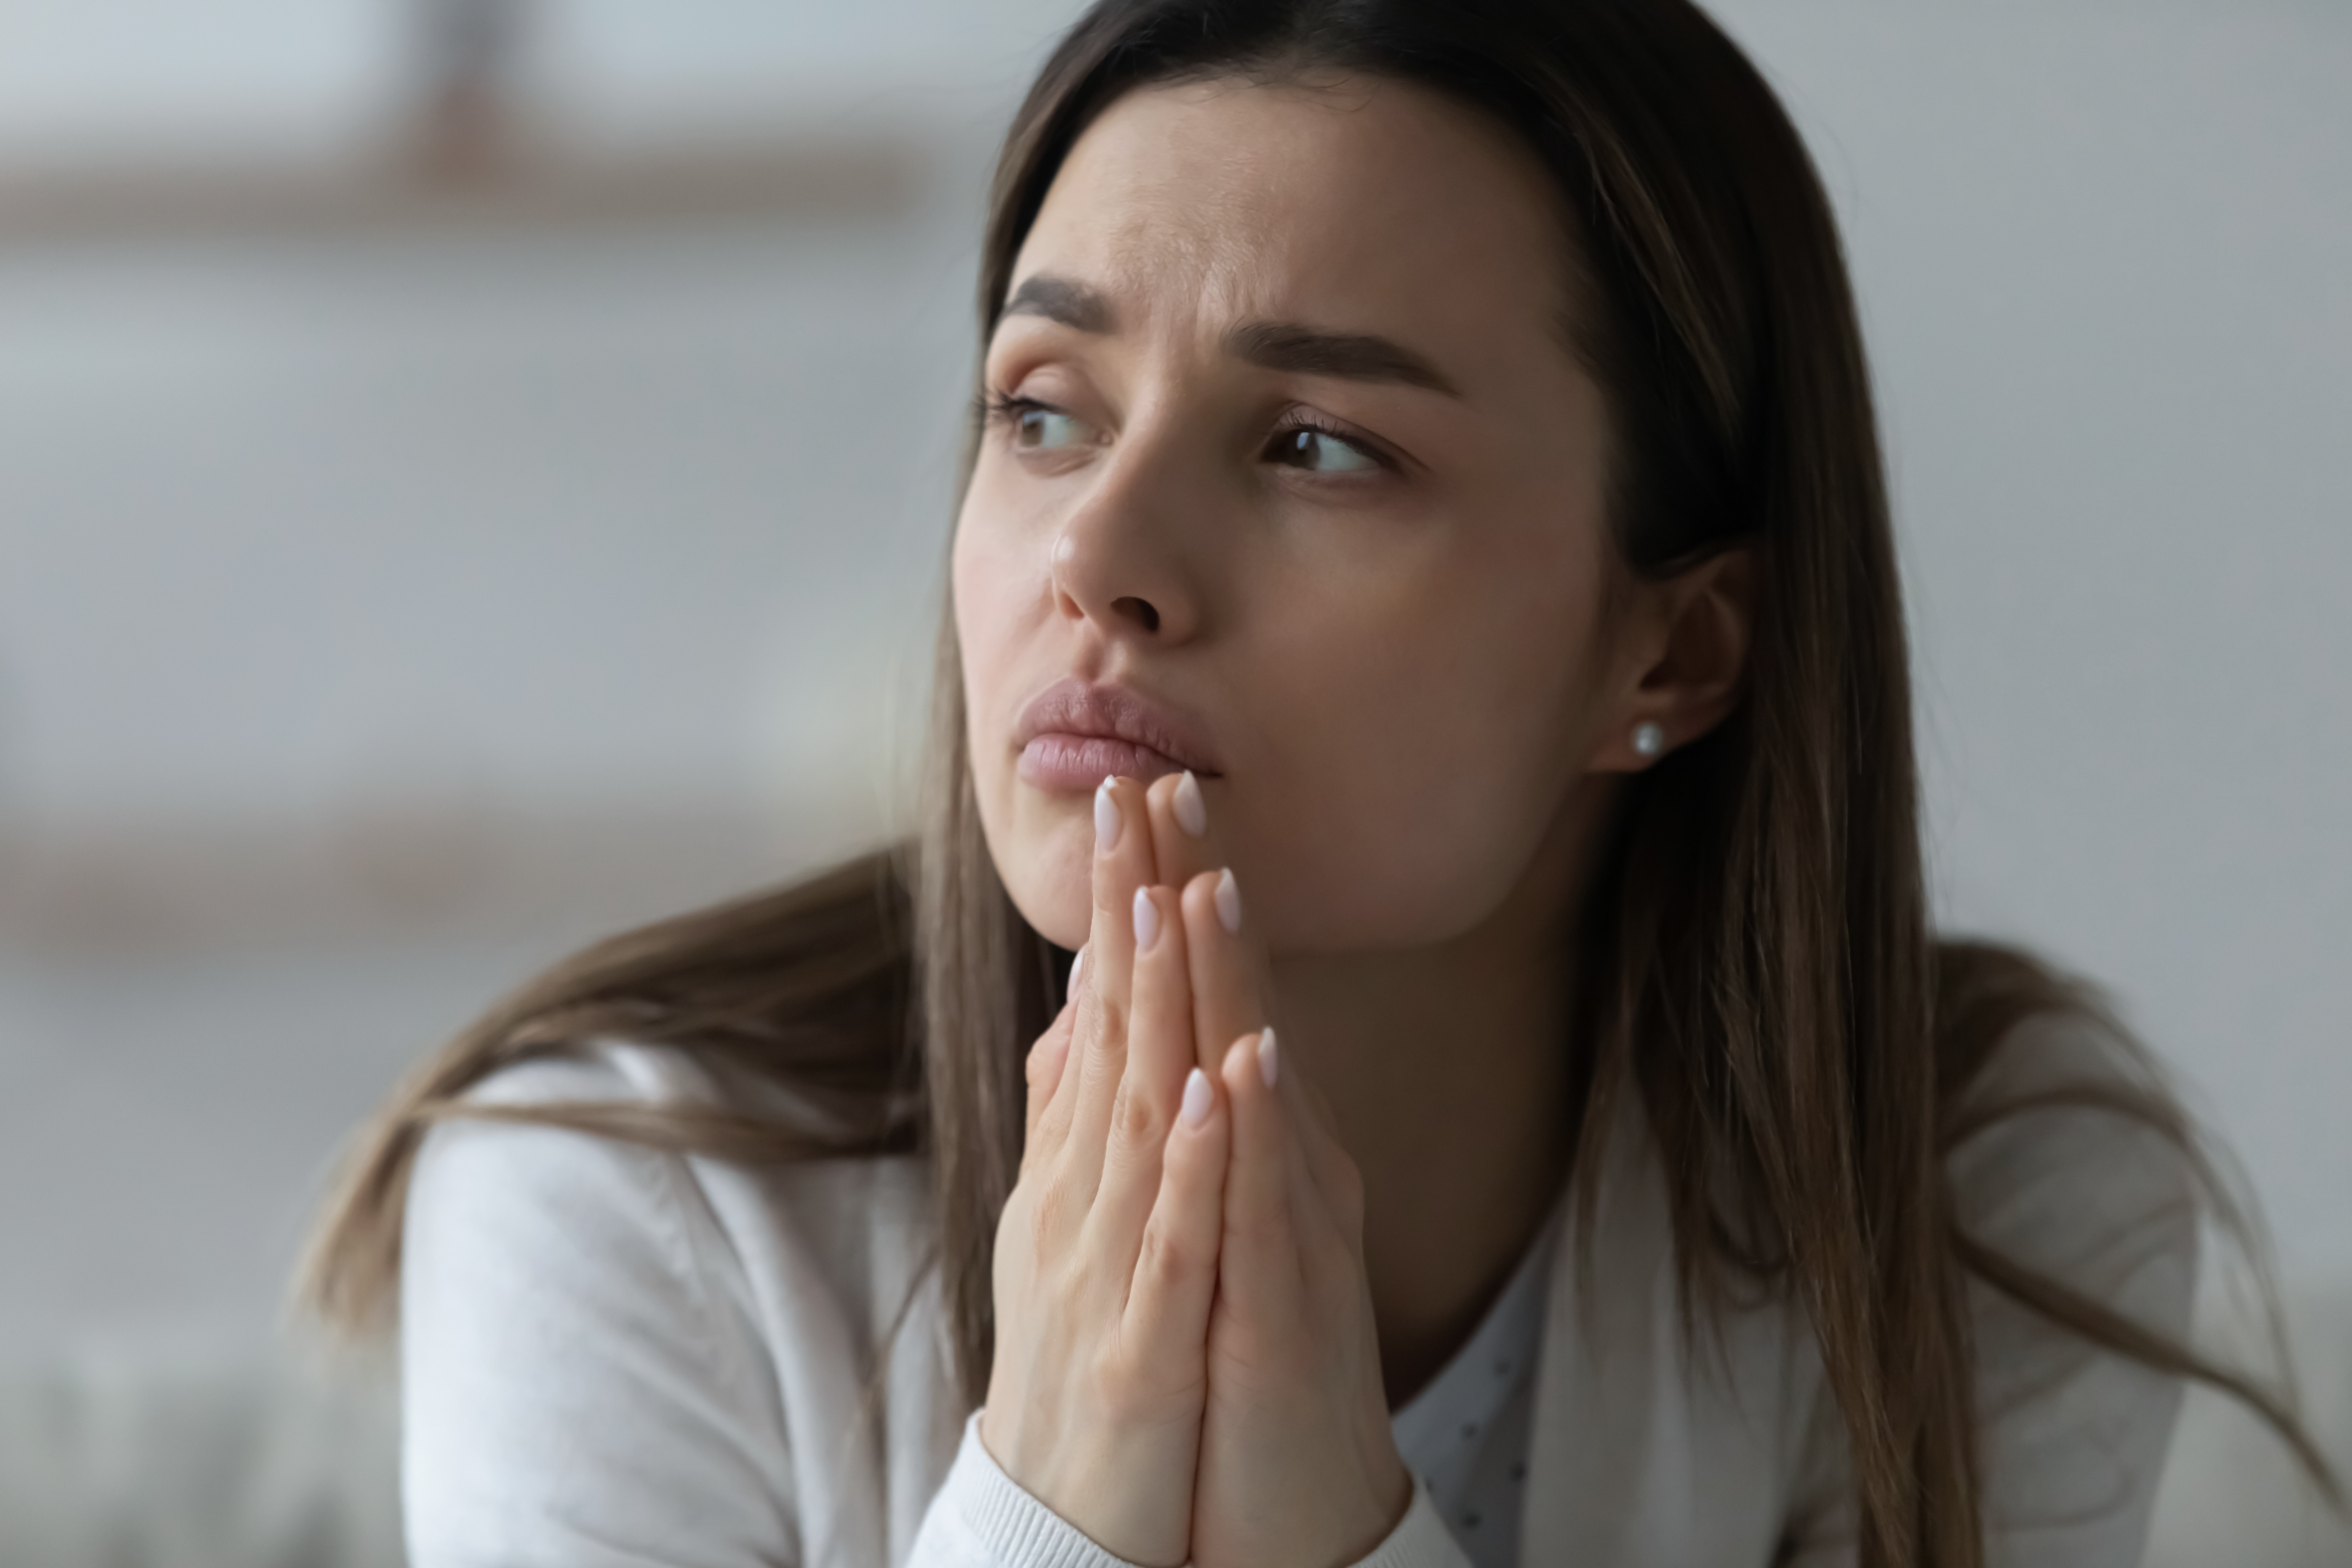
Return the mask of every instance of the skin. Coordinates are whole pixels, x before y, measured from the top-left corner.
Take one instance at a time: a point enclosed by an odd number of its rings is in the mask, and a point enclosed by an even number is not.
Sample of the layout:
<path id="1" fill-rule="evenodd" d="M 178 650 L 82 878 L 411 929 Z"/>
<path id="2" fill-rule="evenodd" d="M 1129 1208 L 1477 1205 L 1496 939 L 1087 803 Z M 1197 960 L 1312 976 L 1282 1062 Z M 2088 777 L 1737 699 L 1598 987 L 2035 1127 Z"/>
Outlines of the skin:
<path id="1" fill-rule="evenodd" d="M 1748 621 L 1749 563 L 1728 554 L 1667 581 L 1637 580 L 1615 556 L 1604 505 L 1612 440 L 1605 396 L 1566 343 L 1573 256 L 1551 184 L 1529 153 L 1470 111 L 1399 82 L 1348 79 L 1306 84 L 1200 83 L 1136 91 L 1108 109 L 1072 149 L 1017 259 L 1015 308 L 989 343 L 982 374 L 998 403 L 959 519 L 952 568 L 974 786 L 994 864 L 1021 913 L 1052 942 L 1087 952 L 1071 1003 L 1030 1055 L 1029 1142 L 994 1259 L 999 1343 L 981 1437 L 1009 1475 L 1109 1551 L 1142 1564 L 1347 1563 L 1379 1543 L 1410 1500 L 1387 1417 L 1457 1350 L 1550 1210 L 1563 1177 L 1575 910 L 1644 722 L 1680 746 L 1717 722 L 1735 700 Z M 1024 776 L 1020 716 L 1039 691 L 1070 677 L 1139 693 L 1183 717 L 1198 744 L 1204 831 L 1183 826 L 1174 775 L 1089 788 Z M 1418 368 L 1247 352 L 1260 323 L 1389 340 Z M 1239 930 L 1227 930 L 1214 895 L 1223 872 L 1244 892 Z"/>

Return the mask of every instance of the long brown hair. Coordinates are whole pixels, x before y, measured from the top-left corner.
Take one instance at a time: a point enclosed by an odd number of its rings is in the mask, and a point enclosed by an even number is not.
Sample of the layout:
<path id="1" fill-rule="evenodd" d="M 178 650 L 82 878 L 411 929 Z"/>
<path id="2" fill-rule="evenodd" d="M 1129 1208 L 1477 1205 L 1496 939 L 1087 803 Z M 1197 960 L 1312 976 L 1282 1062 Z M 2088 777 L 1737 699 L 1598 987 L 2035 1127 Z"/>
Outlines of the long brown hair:
<path id="1" fill-rule="evenodd" d="M 1638 1091 L 1667 1171 L 1684 1300 L 1695 1322 L 1758 1280 L 1787 1289 L 1808 1316 L 1852 1444 L 1864 1563 L 1971 1568 L 1982 1560 L 1964 1279 L 1969 1275 L 2115 1352 L 2244 1397 L 2331 1483 L 2284 1398 L 1985 1248 L 1957 1229 L 1944 1156 L 1994 1108 L 1960 1109 L 1977 1069 L 2022 1018 L 2055 1012 L 2102 1024 L 2092 1000 L 2016 952 L 1932 940 L 1922 869 L 1906 635 L 1868 372 L 1832 212 L 1797 132 L 1752 64 L 1687 0 L 1101 0 L 1062 39 L 1013 121 L 993 183 L 980 285 L 983 342 L 1003 305 L 1017 252 L 1068 149 L 1102 109 L 1139 84 L 1345 71 L 1420 83 L 1495 119 L 1540 155 L 1559 188 L 1574 261 L 1568 337 L 1605 391 L 1612 426 L 1611 517 L 1622 559 L 1637 574 L 1664 575 L 1732 546 L 1754 552 L 1759 605 L 1743 701 L 1721 727 L 1639 777 L 1596 889 L 1587 973 L 1601 975 L 1579 1033 L 1575 1187 L 1590 1201 L 1600 1137 L 1619 1095 Z M 424 1131 L 500 1065 L 604 1035 L 671 1045 L 793 1081 L 833 1114 L 789 1131 L 723 1111 L 568 1108 L 497 1111 L 752 1161 L 923 1149 L 934 1177 L 940 1284 L 965 1397 L 976 1405 L 991 1365 L 993 1227 L 1019 1165 L 1022 1053 L 1046 1024 L 1066 960 L 1014 912 L 982 837 L 968 764 L 960 662 L 950 614 L 939 635 L 926 818 L 919 843 L 780 891 L 642 931 L 586 952 L 516 995 L 419 1068 L 365 1135 L 330 1210 L 306 1278 L 309 1300 L 347 1324 L 380 1310 L 396 1275 L 406 1173 Z M 2159 1079 L 2145 1076 L 2070 1092 L 2162 1131 L 2209 1179 L 2192 1128 Z"/>

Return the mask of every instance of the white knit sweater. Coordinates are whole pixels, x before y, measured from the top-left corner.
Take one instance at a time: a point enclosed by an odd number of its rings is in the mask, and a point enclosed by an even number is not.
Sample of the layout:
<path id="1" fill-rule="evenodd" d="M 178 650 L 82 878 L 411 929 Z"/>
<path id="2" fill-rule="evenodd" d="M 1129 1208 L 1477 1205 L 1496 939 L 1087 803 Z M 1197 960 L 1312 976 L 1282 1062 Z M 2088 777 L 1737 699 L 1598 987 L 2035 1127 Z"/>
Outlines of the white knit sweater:
<path id="1" fill-rule="evenodd" d="M 805 1568 L 1117 1568 L 1115 1561 L 1014 1485 L 988 1459 L 955 1393 L 929 1250 L 926 1172 L 914 1158 L 845 1159 L 758 1172 L 540 1127 L 460 1121 L 429 1136 L 408 1199 L 403 1288 L 405 1509 L 413 1568 L 728 1568 L 794 1563 Z M 1674 1293 L 1664 1187 L 1637 1113 L 1620 1123 L 1591 1247 L 1559 1245 L 1547 1266 L 1517 1562 L 1590 1568 L 1758 1568 L 1780 1560 L 1817 1568 L 1855 1560 L 1845 1439 L 1801 1314 L 1777 1300 L 1730 1319 L 1720 1349 L 1686 1353 Z M 2126 1568 L 2137 1563 L 2179 1396 L 2175 1383 L 2091 1348 L 1971 1285 L 1991 1568 Z M 1982 1133 L 1953 1156 L 1963 1221 L 1978 1236 L 2165 1332 L 2185 1332 L 2197 1264 L 2194 1210 L 2184 1164 L 2159 1138 L 2109 1113 L 2042 1110 Z M 478 1094 L 503 1102 L 747 1097 L 671 1052 L 611 1044 L 583 1060 L 540 1061 L 499 1074 Z M 2105 1068 L 2096 1037 L 2035 1024 L 2007 1043 L 1983 1089 L 1992 1092 Z M 1424 1484 L 1400 1528 L 1367 1562 L 1381 1568 L 1462 1568 L 1466 1561 Z"/>

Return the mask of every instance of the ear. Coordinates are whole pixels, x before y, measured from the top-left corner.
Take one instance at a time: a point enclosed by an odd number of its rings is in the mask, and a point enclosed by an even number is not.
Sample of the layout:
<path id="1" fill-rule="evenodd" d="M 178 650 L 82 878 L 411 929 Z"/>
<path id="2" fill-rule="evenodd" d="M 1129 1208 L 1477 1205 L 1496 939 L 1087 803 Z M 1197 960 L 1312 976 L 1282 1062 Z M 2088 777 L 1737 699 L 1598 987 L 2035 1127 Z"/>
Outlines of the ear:
<path id="1" fill-rule="evenodd" d="M 1739 694 L 1751 638 L 1755 606 L 1756 564 L 1752 549 L 1726 551 L 1663 581 L 1638 584 L 1623 629 L 1616 671 L 1618 694 L 1602 717 L 1602 731 L 1591 765 L 1594 772 L 1639 772 L 1708 732 L 1729 713 Z M 1645 752 L 1636 742 L 1654 724 L 1654 749 Z"/>

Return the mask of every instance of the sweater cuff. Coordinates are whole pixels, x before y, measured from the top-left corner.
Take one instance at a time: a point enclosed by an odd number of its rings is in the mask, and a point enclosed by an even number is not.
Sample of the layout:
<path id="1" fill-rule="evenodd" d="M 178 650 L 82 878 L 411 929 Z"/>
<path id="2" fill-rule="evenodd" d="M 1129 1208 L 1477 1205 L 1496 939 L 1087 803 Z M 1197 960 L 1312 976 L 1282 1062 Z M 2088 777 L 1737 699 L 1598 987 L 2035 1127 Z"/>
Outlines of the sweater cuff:
<path id="1" fill-rule="evenodd" d="M 1416 1476 L 1408 1511 L 1382 1542 L 1353 1568 L 1468 1568 L 1466 1557 L 1445 1525 L 1427 1489 Z"/>
<path id="2" fill-rule="evenodd" d="M 909 1559 L 909 1568 L 1136 1568 L 1093 1542 L 1009 1478 L 987 1452 L 979 1436 L 980 1412 L 968 1420 L 956 1459 L 929 1510 Z M 1416 1478 L 1412 1499 L 1403 1518 L 1374 1551 L 1352 1568 L 1467 1568 L 1466 1559 L 1444 1525 L 1424 1486 Z"/>
<path id="3" fill-rule="evenodd" d="M 981 1413 L 976 1411 L 968 1420 L 957 1457 L 926 1518 L 909 1563 L 963 1568 L 1135 1568 L 1105 1550 L 1010 1479 L 987 1452 L 979 1436 Z"/>

